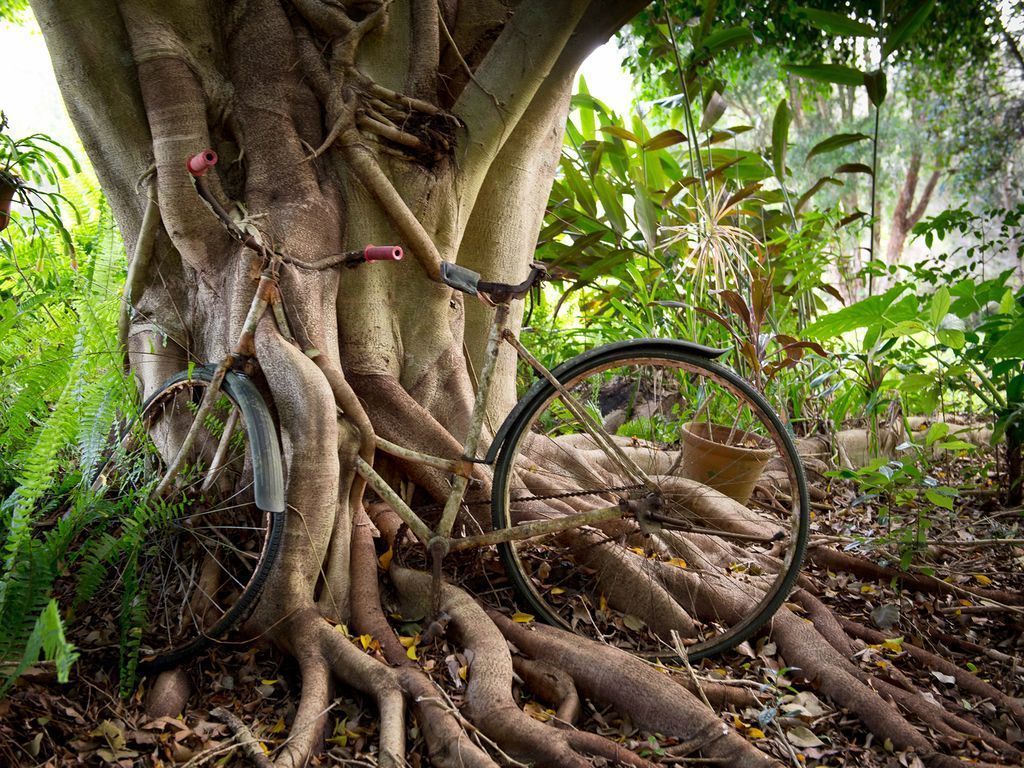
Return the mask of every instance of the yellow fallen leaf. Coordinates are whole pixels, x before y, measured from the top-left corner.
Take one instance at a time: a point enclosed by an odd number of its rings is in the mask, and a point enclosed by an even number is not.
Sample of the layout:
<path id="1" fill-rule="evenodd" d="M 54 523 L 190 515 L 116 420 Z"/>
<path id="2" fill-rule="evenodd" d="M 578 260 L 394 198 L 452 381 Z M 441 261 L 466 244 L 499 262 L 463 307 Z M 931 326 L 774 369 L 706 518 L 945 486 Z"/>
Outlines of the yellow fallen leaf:
<path id="1" fill-rule="evenodd" d="M 874 586 L 870 584 L 863 584 L 860 588 L 860 592 L 863 594 L 873 594 L 876 590 Z"/>
<path id="2" fill-rule="evenodd" d="M 273 734 L 277 734 L 283 732 L 286 726 L 283 717 L 279 717 L 278 721 L 273 725 L 269 729 L 269 733 Z"/>
<path id="3" fill-rule="evenodd" d="M 765 734 L 762 730 L 756 727 L 752 727 L 747 730 L 747 735 L 752 739 L 761 739 L 765 738 Z"/>
<path id="4" fill-rule="evenodd" d="M 389 548 L 388 550 L 379 556 L 378 561 L 380 566 L 384 571 L 388 570 L 393 556 L 393 549 Z"/>
<path id="5" fill-rule="evenodd" d="M 363 634 L 358 638 L 363 650 L 367 650 L 372 644 L 374 639 L 371 635 L 367 634 Z"/>
<path id="6" fill-rule="evenodd" d="M 513 622 L 522 623 L 529 623 L 533 621 L 535 617 L 532 615 L 518 611 L 511 616 Z"/>
<path id="7" fill-rule="evenodd" d="M 902 645 L 903 637 L 902 637 L 888 639 L 884 640 L 882 644 L 886 649 L 896 652 L 902 652 Z"/>
<path id="8" fill-rule="evenodd" d="M 640 547 L 629 547 L 629 551 L 642 556 L 646 556 L 646 553 L 644 549 Z"/>
<path id="9" fill-rule="evenodd" d="M 418 640 L 418 636 L 399 636 L 399 640 L 403 647 L 408 648 L 414 646 Z"/>
<path id="10" fill-rule="evenodd" d="M 974 574 L 974 579 L 980 584 L 984 586 L 988 586 L 992 584 L 992 580 L 988 577 L 982 574 Z"/>
<path id="11" fill-rule="evenodd" d="M 685 560 L 678 557 L 674 557 L 668 560 L 668 564 L 679 568 L 683 569 L 687 568 L 687 564 Z"/>
<path id="12" fill-rule="evenodd" d="M 418 660 L 417 650 L 417 646 L 412 645 L 407 648 L 406 654 L 409 659 L 414 661 Z"/>
<path id="13" fill-rule="evenodd" d="M 565 593 L 565 589 L 560 587 L 554 587 L 550 590 L 550 594 L 555 595 L 559 595 Z"/>
<path id="14" fill-rule="evenodd" d="M 262 679 L 261 682 L 262 685 L 270 686 L 274 685 L 279 681 L 276 679 Z"/>
<path id="15" fill-rule="evenodd" d="M 458 675 L 461 680 L 466 681 L 468 677 L 468 665 L 462 665 L 458 671 Z"/>

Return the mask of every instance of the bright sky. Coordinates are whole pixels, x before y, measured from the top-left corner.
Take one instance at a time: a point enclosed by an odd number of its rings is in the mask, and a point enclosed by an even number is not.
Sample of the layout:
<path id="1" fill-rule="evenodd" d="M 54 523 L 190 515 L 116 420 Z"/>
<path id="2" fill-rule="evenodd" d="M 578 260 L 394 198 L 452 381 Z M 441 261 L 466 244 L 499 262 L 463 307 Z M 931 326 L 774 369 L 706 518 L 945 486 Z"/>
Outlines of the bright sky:
<path id="1" fill-rule="evenodd" d="M 0 109 L 8 114 L 12 135 L 21 136 L 36 132 L 46 133 L 75 148 L 77 142 L 52 72 L 42 36 L 32 20 L 22 26 L 0 23 L 0 72 L 5 73 L 0 83 Z M 584 63 L 581 70 L 587 81 L 590 92 L 621 114 L 630 114 L 633 84 L 620 65 L 622 56 L 613 41 L 596 50 Z"/>

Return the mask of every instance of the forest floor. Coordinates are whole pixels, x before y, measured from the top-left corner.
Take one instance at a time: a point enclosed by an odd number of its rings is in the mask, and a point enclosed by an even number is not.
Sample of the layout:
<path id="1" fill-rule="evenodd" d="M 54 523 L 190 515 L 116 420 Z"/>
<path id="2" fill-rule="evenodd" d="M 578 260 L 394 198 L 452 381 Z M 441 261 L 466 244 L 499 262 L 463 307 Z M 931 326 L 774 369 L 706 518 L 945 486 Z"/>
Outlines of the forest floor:
<path id="1" fill-rule="evenodd" d="M 116 644 L 92 651 L 84 643 L 70 684 L 58 685 L 50 668 L 32 668 L 0 703 L 0 766 L 135 765 L 220 766 L 247 764 L 230 729 L 209 713 L 222 706 L 245 721 L 272 756 L 286 738 L 298 698 L 298 671 L 293 659 L 250 644 L 221 646 L 190 664 L 193 693 L 182 718 L 147 719 L 143 708 L 147 679 L 129 698 L 119 698 Z M 840 616 L 877 630 L 879 642 L 859 642 L 855 661 L 874 672 L 912 685 L 971 720 L 975 719 L 1013 745 L 1024 744 L 1022 725 L 990 702 L 960 691 L 953 676 L 914 661 L 901 643 L 911 642 L 990 682 L 1010 696 L 1024 696 L 1024 609 L 987 605 L 982 601 L 901 590 L 898 583 L 873 581 L 819 568 L 811 558 L 805 568 L 822 600 Z M 962 493 L 951 512 L 912 495 L 889 519 L 880 513 L 878 498 L 866 498 L 843 480 L 834 482 L 828 502 L 816 505 L 811 539 L 895 567 L 924 524 L 929 544 L 903 566 L 958 584 L 982 585 L 1009 591 L 1024 591 L 1024 510 L 1000 508 L 989 473 L 977 463 L 951 460 L 932 470 L 942 484 L 956 485 L 958 479 L 973 477 L 974 490 Z M 920 760 L 874 738 L 855 717 L 834 706 L 780 658 L 768 631 L 694 670 L 671 668 L 666 672 L 737 686 L 749 693 L 750 705 L 720 712 L 723 721 L 788 766 L 919 766 Z M 341 697 L 333 701 L 332 727 L 317 765 L 375 766 L 377 720 L 374 707 L 366 699 Z M 704 761 L 674 754 L 674 739 L 641 731 L 615 712 L 585 703 L 578 727 L 599 732 L 662 765 L 701 765 Z M 399 628 L 411 656 L 432 673 L 456 708 L 461 703 L 468 658 L 442 637 L 429 645 L 418 642 L 417 626 Z M 526 712 L 540 720 L 551 720 L 555 713 L 533 698 L 527 687 L 517 682 L 516 697 Z M 483 561 L 486 578 L 498 588 L 490 597 L 508 608 L 496 558 Z M 415 728 L 409 742 L 409 764 L 415 768 L 430 765 Z M 368 653 L 380 652 L 371 637 L 352 638 Z M 102 623 L 85 621 L 96 639 L 104 641 Z M 966 744 L 961 759 L 973 761 Z"/>

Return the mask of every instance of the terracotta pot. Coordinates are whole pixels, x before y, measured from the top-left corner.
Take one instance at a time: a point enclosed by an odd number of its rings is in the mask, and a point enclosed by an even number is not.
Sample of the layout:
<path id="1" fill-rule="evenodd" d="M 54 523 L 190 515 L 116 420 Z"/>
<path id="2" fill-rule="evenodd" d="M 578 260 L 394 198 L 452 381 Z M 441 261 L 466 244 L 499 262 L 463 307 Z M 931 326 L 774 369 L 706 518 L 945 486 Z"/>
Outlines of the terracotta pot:
<path id="1" fill-rule="evenodd" d="M 0 178 L 0 231 L 2 231 L 8 226 L 10 219 L 9 213 L 12 200 L 17 187 Z"/>
<path id="2" fill-rule="evenodd" d="M 681 432 L 682 452 L 680 472 L 683 476 L 713 488 L 743 504 L 747 503 L 767 464 L 776 454 L 771 443 L 767 439 L 738 429 L 704 422 L 692 422 L 685 424 Z"/>

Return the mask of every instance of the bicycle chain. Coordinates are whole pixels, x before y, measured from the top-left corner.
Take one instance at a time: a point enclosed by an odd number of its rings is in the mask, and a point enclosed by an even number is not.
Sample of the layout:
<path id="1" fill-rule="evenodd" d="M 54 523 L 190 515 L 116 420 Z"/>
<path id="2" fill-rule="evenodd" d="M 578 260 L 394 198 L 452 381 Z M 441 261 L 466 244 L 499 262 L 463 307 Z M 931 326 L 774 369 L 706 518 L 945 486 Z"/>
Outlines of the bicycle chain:
<path id="1" fill-rule="evenodd" d="M 510 499 L 510 503 L 517 503 L 527 501 L 547 500 L 569 498 L 634 489 L 644 487 L 640 484 L 631 484 L 616 487 L 578 491 L 536 496 L 527 496 Z M 425 512 L 440 511 L 445 507 L 441 503 L 415 509 L 416 513 Z M 464 507 L 476 507 L 490 504 L 490 500 L 472 502 L 462 501 Z"/>

